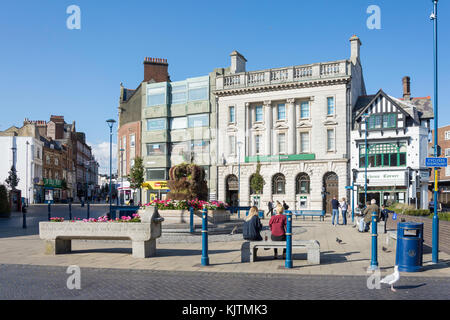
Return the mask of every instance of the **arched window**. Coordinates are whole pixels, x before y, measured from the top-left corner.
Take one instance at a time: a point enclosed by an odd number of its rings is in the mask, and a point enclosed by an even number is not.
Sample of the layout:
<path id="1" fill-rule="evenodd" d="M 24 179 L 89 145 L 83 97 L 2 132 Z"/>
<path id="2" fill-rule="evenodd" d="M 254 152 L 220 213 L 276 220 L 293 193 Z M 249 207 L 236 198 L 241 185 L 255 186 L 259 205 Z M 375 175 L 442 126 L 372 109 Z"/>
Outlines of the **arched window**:
<path id="1" fill-rule="evenodd" d="M 296 194 L 309 194 L 310 192 L 310 178 L 308 174 L 304 173 L 301 173 L 297 175 L 296 180 Z"/>
<path id="2" fill-rule="evenodd" d="M 275 175 L 274 174 L 272 181 L 272 193 L 275 194 L 285 194 L 285 183 L 286 185 L 285 177 L 283 174 L 279 173 Z"/>

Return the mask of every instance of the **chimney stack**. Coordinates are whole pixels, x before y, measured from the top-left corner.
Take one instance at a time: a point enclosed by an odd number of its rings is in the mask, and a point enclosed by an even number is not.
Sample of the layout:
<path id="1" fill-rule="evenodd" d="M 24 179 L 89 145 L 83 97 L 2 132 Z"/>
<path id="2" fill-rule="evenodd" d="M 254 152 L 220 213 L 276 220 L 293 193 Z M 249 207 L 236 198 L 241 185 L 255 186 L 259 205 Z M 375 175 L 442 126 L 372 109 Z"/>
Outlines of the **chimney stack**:
<path id="1" fill-rule="evenodd" d="M 410 77 L 408 76 L 404 76 L 402 80 L 403 84 L 403 99 L 406 101 L 411 99 L 410 82 Z"/>
<path id="2" fill-rule="evenodd" d="M 168 66 L 167 59 L 155 58 L 146 57 L 143 62 L 144 66 L 144 81 L 147 82 L 151 81 L 152 82 L 165 82 L 170 81 L 168 70 Z"/>
<path id="3" fill-rule="evenodd" d="M 234 51 L 230 54 L 231 58 L 231 63 L 230 72 L 233 74 L 243 72 L 247 71 L 246 70 L 246 63 L 247 61 L 243 55 L 236 51 Z"/>
<path id="4" fill-rule="evenodd" d="M 357 60 L 361 59 L 360 58 L 360 47 L 362 44 L 359 38 L 355 35 L 354 35 L 350 38 L 351 46 L 351 62 L 352 60 L 353 64 L 356 64 Z"/>

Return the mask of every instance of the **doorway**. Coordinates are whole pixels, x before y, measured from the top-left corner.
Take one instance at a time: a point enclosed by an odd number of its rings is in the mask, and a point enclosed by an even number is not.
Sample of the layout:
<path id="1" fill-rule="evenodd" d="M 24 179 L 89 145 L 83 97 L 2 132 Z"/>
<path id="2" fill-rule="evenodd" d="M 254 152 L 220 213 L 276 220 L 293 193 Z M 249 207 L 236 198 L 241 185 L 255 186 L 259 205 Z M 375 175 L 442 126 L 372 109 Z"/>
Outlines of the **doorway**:
<path id="1" fill-rule="evenodd" d="M 239 190 L 238 179 L 235 175 L 229 175 L 226 179 L 226 203 L 233 207 L 238 205 L 238 194 Z"/>
<path id="2" fill-rule="evenodd" d="M 324 175 L 323 182 L 324 194 L 325 192 L 323 199 L 324 199 L 323 208 L 325 209 L 326 213 L 330 213 L 331 215 L 332 210 L 331 201 L 335 196 L 337 200 L 338 198 L 338 192 L 339 188 L 338 181 L 338 175 L 333 172 L 329 172 Z"/>

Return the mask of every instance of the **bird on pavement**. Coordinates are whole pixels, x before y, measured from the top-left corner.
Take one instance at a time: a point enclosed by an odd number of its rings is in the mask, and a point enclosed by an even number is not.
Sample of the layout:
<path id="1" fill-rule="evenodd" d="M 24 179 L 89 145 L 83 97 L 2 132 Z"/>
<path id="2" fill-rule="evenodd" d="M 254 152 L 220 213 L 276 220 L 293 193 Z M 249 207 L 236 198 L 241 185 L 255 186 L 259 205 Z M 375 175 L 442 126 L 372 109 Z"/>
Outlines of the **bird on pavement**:
<path id="1" fill-rule="evenodd" d="M 337 241 L 340 245 L 342 241 L 342 240 L 338 238 L 336 238 L 336 243 Z"/>
<path id="2" fill-rule="evenodd" d="M 400 278 L 400 275 L 397 264 L 394 268 L 394 273 L 387 276 L 383 278 L 380 282 L 381 283 L 385 283 L 391 285 L 391 289 L 393 292 L 397 292 L 396 291 L 393 286 Z"/>
<path id="3" fill-rule="evenodd" d="M 387 248 L 383 246 L 382 249 L 385 253 L 387 250 Z"/>

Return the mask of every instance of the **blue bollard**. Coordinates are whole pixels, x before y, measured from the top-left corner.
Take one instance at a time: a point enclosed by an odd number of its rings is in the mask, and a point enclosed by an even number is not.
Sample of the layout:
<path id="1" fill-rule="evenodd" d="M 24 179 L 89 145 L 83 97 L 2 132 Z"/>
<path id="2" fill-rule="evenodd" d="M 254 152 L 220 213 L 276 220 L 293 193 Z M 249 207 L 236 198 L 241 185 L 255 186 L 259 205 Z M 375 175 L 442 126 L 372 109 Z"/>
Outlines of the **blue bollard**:
<path id="1" fill-rule="evenodd" d="M 378 269 L 377 252 L 377 213 L 374 211 L 372 214 L 372 254 L 371 263 L 369 269 L 372 270 L 376 270 Z"/>
<path id="2" fill-rule="evenodd" d="M 204 266 L 209 266 L 208 247 L 208 232 L 207 223 L 208 225 L 207 216 L 207 211 L 205 208 L 202 212 L 202 252 L 201 265 Z"/>
<path id="3" fill-rule="evenodd" d="M 193 233 L 194 233 L 194 211 L 192 207 L 190 207 L 190 232 Z"/>
<path id="4" fill-rule="evenodd" d="M 90 217 L 90 204 L 88 200 L 87 205 L 87 219 L 91 218 Z"/>
<path id="5" fill-rule="evenodd" d="M 285 267 L 287 268 L 291 268 L 293 267 L 292 256 L 292 212 L 287 210 L 286 215 L 287 219 L 286 232 L 286 254 Z"/>
<path id="6" fill-rule="evenodd" d="M 48 206 L 48 221 L 50 221 L 51 217 L 51 205 L 49 201 Z"/>

